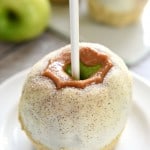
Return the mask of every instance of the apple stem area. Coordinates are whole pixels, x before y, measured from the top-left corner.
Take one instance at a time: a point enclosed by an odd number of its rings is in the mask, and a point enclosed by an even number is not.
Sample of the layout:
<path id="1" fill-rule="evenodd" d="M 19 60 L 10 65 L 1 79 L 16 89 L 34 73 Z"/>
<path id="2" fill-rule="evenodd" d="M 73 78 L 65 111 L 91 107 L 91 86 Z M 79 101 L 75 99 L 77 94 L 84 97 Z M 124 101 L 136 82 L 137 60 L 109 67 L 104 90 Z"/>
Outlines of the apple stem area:
<path id="1" fill-rule="evenodd" d="M 7 12 L 6 17 L 7 15 L 7 19 L 13 21 L 14 22 L 18 21 L 19 18 L 16 12 L 12 10 L 9 10 L 8 8 Z"/>

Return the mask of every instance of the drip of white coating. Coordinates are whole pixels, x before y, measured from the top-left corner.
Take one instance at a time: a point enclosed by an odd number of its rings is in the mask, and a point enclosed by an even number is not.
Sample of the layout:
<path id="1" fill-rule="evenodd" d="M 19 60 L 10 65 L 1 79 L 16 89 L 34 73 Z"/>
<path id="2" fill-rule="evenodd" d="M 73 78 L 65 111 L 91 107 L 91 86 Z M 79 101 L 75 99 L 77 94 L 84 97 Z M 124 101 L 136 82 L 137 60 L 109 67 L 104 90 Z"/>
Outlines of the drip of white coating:
<path id="1" fill-rule="evenodd" d="M 70 31 L 71 47 L 71 60 L 72 76 L 76 79 L 80 79 L 80 73 L 79 58 L 79 0 L 70 0 Z"/>

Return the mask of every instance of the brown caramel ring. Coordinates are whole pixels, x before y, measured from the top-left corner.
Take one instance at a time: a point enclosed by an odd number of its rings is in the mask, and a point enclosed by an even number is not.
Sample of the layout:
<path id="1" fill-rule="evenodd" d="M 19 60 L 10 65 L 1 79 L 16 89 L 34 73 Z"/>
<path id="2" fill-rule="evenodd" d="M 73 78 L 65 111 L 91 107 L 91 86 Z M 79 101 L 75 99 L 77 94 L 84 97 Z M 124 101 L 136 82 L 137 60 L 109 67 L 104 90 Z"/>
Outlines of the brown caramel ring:
<path id="1" fill-rule="evenodd" d="M 66 87 L 69 87 L 84 88 L 89 85 L 93 83 L 97 84 L 98 83 L 102 83 L 104 79 L 105 76 L 112 66 L 113 66 L 107 55 L 101 52 L 98 52 L 87 47 L 84 47 L 80 49 L 80 61 L 84 63 L 85 65 L 92 66 L 99 64 L 102 64 L 102 68 L 101 68 L 94 74 L 89 78 L 84 80 L 75 80 L 64 71 L 67 65 L 71 63 L 71 53 L 69 52 L 62 52 L 58 57 L 54 59 L 49 61 L 48 65 L 42 74 L 42 75 L 47 77 L 53 80 L 58 90 L 59 89 Z"/>

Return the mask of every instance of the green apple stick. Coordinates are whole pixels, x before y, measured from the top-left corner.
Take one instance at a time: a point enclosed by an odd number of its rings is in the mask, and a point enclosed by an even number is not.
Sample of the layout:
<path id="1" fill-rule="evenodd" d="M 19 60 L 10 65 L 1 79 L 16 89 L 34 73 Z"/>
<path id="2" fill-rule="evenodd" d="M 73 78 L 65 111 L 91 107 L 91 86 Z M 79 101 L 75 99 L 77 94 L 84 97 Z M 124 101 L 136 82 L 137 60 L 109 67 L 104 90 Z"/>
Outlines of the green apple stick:
<path id="1" fill-rule="evenodd" d="M 69 0 L 70 12 L 70 32 L 71 48 L 71 69 L 72 75 L 75 79 L 79 80 L 80 78 L 80 67 L 79 62 L 80 64 L 79 59 L 79 0 Z"/>

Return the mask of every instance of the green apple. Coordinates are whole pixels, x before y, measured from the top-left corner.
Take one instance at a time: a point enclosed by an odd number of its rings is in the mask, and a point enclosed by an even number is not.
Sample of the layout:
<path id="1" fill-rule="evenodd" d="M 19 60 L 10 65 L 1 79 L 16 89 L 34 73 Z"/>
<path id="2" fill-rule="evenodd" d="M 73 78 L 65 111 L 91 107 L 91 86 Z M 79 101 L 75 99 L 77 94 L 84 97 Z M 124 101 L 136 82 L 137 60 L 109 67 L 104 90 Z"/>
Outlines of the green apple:
<path id="1" fill-rule="evenodd" d="M 98 71 L 102 66 L 103 65 L 99 64 L 92 66 L 86 66 L 84 63 L 80 62 L 80 79 L 82 80 L 87 79 Z M 70 64 L 66 67 L 65 72 L 71 76 L 71 64 Z"/>
<path id="2" fill-rule="evenodd" d="M 69 2 L 69 0 L 51 0 L 51 2 L 58 4 L 68 4 Z"/>
<path id="3" fill-rule="evenodd" d="M 28 40 L 33 38 L 41 34 L 44 30 L 48 24 L 48 20 L 50 17 L 51 11 L 50 4 L 49 0 L 0 0 L 0 40 L 14 42 L 19 42 Z"/>

